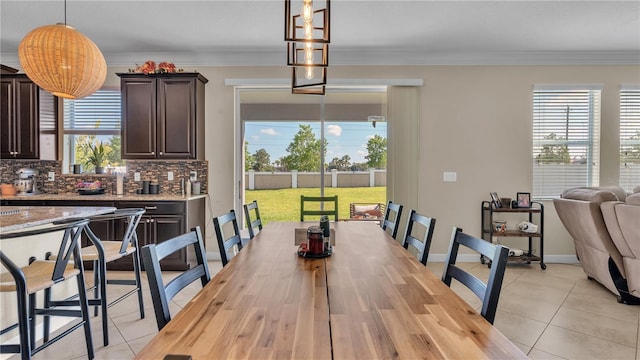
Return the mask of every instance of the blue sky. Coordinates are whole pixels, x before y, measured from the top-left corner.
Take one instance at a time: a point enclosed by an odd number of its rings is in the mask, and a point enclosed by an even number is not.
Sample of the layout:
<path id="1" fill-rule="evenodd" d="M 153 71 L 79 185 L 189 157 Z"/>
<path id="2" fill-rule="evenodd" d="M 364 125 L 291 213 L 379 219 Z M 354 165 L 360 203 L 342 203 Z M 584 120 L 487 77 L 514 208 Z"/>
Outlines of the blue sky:
<path id="1" fill-rule="evenodd" d="M 364 158 L 367 154 L 366 145 L 368 140 L 376 134 L 387 138 L 387 123 L 377 123 L 375 129 L 370 122 L 325 122 L 325 136 L 328 141 L 327 156 L 326 163 L 330 162 L 335 157 L 340 158 L 345 155 L 350 155 L 352 164 L 366 162 Z M 288 155 L 286 149 L 299 129 L 299 124 L 310 124 L 317 138 L 320 139 L 320 123 L 297 122 L 287 121 L 278 122 L 272 121 L 254 121 L 245 123 L 245 139 L 248 143 L 248 149 L 251 154 L 262 148 L 268 152 L 272 163 L 281 157 Z"/>

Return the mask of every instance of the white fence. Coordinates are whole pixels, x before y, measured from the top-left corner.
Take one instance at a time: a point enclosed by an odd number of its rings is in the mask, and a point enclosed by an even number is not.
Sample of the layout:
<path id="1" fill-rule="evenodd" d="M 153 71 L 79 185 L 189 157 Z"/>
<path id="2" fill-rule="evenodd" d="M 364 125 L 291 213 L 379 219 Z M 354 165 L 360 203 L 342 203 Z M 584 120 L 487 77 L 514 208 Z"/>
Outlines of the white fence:
<path id="1" fill-rule="evenodd" d="M 245 173 L 245 189 L 254 190 L 291 188 L 316 188 L 320 187 L 320 178 L 321 174 L 318 172 L 300 172 L 296 171 L 286 172 L 256 172 L 251 170 Z M 352 171 L 341 171 L 333 170 L 324 174 L 324 182 L 326 187 L 365 187 L 386 186 L 386 170 Z"/>

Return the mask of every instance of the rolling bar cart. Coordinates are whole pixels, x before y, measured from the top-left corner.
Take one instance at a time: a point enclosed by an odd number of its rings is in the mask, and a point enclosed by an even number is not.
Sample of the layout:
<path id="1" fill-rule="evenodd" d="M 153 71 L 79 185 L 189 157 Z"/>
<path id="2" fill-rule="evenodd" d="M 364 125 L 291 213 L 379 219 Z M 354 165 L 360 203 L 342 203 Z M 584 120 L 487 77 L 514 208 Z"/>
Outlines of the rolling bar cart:
<path id="1" fill-rule="evenodd" d="M 542 270 L 547 269 L 543 259 L 544 229 L 544 208 L 542 203 L 532 200 L 530 208 L 496 208 L 491 201 L 483 201 L 481 211 L 481 238 L 491 243 L 493 237 L 524 237 L 528 238 L 528 247 L 522 255 L 515 256 L 510 254 L 509 261 L 530 264 L 532 261 L 539 262 Z M 529 233 L 521 231 L 517 229 L 508 229 L 504 231 L 496 231 L 494 224 L 494 213 L 508 214 L 519 213 L 528 215 L 527 221 L 538 225 L 538 231 L 534 233 Z M 534 255 L 532 251 L 532 242 L 534 238 L 539 238 L 539 255 Z M 491 264 L 481 254 L 480 259 L 482 264 L 486 263 L 490 268 Z"/>

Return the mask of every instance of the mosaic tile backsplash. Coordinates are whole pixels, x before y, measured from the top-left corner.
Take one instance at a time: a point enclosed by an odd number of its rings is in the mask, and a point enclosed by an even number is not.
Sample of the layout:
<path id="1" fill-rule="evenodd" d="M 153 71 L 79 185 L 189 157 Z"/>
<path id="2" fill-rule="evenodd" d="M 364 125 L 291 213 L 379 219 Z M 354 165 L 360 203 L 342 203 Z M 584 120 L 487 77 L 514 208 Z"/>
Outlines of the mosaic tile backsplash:
<path id="1" fill-rule="evenodd" d="M 182 190 L 181 186 L 182 180 L 186 183 L 191 171 L 196 171 L 198 180 L 201 184 L 201 193 L 207 193 L 208 186 L 208 162 L 199 160 L 165 161 L 146 161 L 127 160 L 127 169 L 124 179 L 124 194 L 135 194 L 138 189 L 142 188 L 142 180 L 147 180 L 159 183 L 160 193 L 176 195 L 181 195 Z M 116 174 L 62 174 L 62 161 L 32 160 L 8 160 L 2 159 L 0 163 L 0 183 L 14 183 L 17 179 L 16 171 L 21 168 L 35 168 L 39 173 L 36 177 L 36 183 L 39 190 L 44 193 L 54 194 L 76 192 L 76 183 L 81 182 L 92 182 L 98 180 L 102 182 L 102 187 L 109 191 L 115 192 Z M 174 180 L 169 182 L 167 175 L 170 170 L 174 173 Z M 55 177 L 54 181 L 48 181 L 48 172 L 53 172 Z M 141 181 L 134 181 L 134 172 L 139 172 Z"/>

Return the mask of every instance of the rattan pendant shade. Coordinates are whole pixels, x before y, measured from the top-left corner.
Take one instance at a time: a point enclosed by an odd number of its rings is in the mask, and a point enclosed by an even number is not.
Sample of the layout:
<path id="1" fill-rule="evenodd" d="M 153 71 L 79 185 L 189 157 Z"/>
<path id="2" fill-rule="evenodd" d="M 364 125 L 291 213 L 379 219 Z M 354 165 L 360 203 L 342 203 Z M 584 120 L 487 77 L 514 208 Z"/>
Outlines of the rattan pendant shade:
<path id="1" fill-rule="evenodd" d="M 25 72 L 32 81 L 45 90 L 57 96 L 73 99 L 81 98 L 89 95 L 101 88 L 105 81 L 107 69 L 106 62 L 101 52 L 94 42 L 74 28 L 64 24 L 40 26 L 27 34 L 20 44 L 18 50 L 19 61 Z"/>

